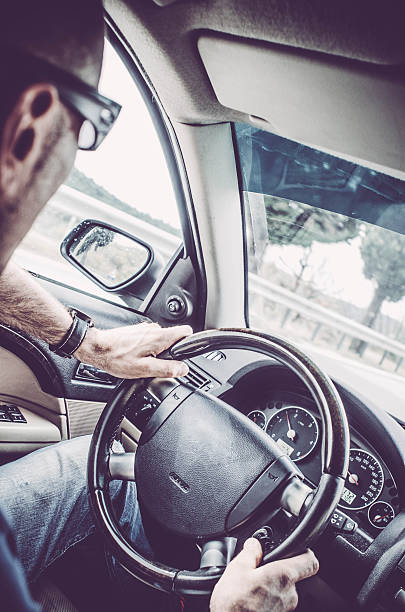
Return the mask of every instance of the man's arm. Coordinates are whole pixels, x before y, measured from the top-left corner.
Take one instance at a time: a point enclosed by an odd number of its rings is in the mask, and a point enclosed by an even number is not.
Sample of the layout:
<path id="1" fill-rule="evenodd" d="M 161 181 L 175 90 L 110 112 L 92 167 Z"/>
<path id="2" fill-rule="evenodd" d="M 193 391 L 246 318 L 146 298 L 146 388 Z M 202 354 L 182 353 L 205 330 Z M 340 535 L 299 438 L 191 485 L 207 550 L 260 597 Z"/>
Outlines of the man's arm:
<path id="1" fill-rule="evenodd" d="M 31 275 L 10 262 L 4 270 L 0 277 L 0 321 L 52 344 L 56 344 L 62 340 L 72 323 L 72 318 L 64 307 L 34 280 Z"/>
<path id="2" fill-rule="evenodd" d="M 243 550 L 232 560 L 214 589 L 210 603 L 210 612 L 289 612 L 297 608 L 298 598 L 295 583 L 316 574 L 319 568 L 318 562 L 313 552 L 308 549 L 306 553 L 290 558 L 277 561 L 258 567 L 262 557 L 262 551 L 260 543 L 255 538 L 250 538 L 245 542 Z"/>
<path id="3" fill-rule="evenodd" d="M 157 359 L 153 356 L 168 348 L 179 339 L 192 333 L 192 329 L 187 325 L 163 328 L 154 323 L 142 323 L 135 325 L 107 330 L 89 329 L 83 342 L 75 353 L 75 357 L 84 362 L 99 367 L 120 378 L 129 378 L 158 376 L 167 377 L 180 376 L 187 373 L 188 367 L 181 362 Z M 0 276 L 0 321 L 30 334 L 50 344 L 57 344 L 63 339 L 72 323 L 72 318 L 62 304 L 38 284 L 30 275 L 10 262 Z"/>

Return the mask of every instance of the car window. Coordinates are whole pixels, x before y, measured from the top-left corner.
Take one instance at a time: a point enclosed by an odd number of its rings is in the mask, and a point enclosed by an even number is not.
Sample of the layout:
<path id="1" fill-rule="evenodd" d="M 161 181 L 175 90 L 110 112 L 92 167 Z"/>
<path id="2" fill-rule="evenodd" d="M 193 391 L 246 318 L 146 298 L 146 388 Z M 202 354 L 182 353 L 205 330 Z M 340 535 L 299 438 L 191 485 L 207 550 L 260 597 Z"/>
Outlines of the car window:
<path id="1" fill-rule="evenodd" d="M 251 326 L 278 333 L 300 343 L 308 350 L 340 361 L 355 360 L 366 369 L 375 368 L 393 373 L 392 379 L 405 376 L 405 181 L 281 137 L 238 123 L 235 131 L 242 182 L 242 198 L 245 211 L 249 276 L 248 281 L 249 321 Z"/>
<path id="2" fill-rule="evenodd" d="M 181 242 L 180 221 L 172 185 L 162 149 L 148 110 L 133 80 L 111 44 L 106 42 L 100 88 L 100 92 L 122 104 L 122 110 L 110 134 L 96 151 L 78 151 L 75 166 L 67 180 L 41 212 L 30 231 L 15 252 L 14 260 L 26 269 L 48 278 L 88 292 L 120 302 L 119 298 L 113 294 L 104 292 L 67 262 L 60 254 L 59 247 L 62 240 L 73 227 L 86 218 L 96 219 L 110 223 L 142 239 L 153 247 L 163 264 L 168 260 Z"/>

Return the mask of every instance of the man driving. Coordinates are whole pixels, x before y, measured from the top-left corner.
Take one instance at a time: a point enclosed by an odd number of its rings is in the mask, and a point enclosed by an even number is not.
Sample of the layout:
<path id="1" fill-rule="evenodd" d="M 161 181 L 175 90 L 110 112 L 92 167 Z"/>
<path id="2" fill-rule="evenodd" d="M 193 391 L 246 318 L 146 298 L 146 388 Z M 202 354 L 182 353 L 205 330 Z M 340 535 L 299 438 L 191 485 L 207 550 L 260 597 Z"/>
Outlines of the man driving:
<path id="1" fill-rule="evenodd" d="M 39 212 L 69 174 L 78 148 L 94 150 L 110 131 L 120 107 L 98 93 L 97 88 L 101 69 L 104 37 L 103 12 L 99 0 L 71 0 L 62 4 L 53 0 L 14 0 L 2 4 L 0 24 L 0 73 L 3 84 L 0 115 L 0 321 L 39 338 L 58 351 L 100 368 L 120 378 L 183 376 L 188 368 L 181 362 L 161 360 L 155 357 L 179 339 L 192 333 L 190 326 L 177 326 L 165 329 L 154 323 L 144 323 L 122 328 L 103 330 L 85 324 L 58 302 L 27 274 L 10 262 L 11 255 L 31 226 Z M 3 600 L 11 602 L 7 609 L 35 610 L 16 556 L 20 559 L 28 582 L 32 582 L 69 548 L 95 531 L 95 527 L 88 503 L 86 484 L 86 470 L 89 436 L 83 436 L 42 449 L 0 468 L 0 507 L 6 518 L 0 515 L 0 578 Z M 259 567 L 263 555 L 258 540 L 249 539 L 241 552 L 229 565 L 212 594 L 211 611 L 282 611 L 295 609 L 297 603 L 296 582 L 317 573 L 318 563 L 312 552 Z M 143 529 L 134 483 L 113 482 L 111 492 L 121 526 L 138 550 L 147 556 L 151 551 Z M 10 527 L 16 540 L 14 551 Z"/>

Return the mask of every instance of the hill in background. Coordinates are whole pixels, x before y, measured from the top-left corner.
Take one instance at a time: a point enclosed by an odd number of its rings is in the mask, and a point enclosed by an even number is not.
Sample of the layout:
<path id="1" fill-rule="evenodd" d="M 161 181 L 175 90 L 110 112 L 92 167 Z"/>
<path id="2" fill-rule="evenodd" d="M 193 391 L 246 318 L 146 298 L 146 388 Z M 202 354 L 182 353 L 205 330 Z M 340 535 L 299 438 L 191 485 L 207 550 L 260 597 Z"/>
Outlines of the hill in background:
<path id="1" fill-rule="evenodd" d="M 138 218 L 167 232 L 177 236 L 181 236 L 181 231 L 162 220 L 153 217 L 147 213 L 137 210 L 134 206 L 122 201 L 96 182 L 91 178 L 87 176 L 75 167 L 73 169 L 65 183 L 68 186 L 79 191 L 115 208 L 123 211 L 128 214 Z"/>

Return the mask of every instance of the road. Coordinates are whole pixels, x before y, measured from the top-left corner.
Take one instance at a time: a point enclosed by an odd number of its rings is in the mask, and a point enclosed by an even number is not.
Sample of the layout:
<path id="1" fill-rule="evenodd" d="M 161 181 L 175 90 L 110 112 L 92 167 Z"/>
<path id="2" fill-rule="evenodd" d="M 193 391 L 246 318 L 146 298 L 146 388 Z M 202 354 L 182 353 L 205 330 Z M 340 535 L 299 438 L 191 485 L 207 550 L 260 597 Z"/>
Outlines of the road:
<path id="1" fill-rule="evenodd" d="M 326 371 L 331 378 L 354 392 L 361 400 L 362 396 L 366 404 L 372 398 L 374 403 L 405 422 L 405 379 L 393 373 L 386 372 L 361 363 L 342 357 L 335 353 L 312 346 L 301 344 L 302 348 L 313 358 L 316 363 Z"/>

